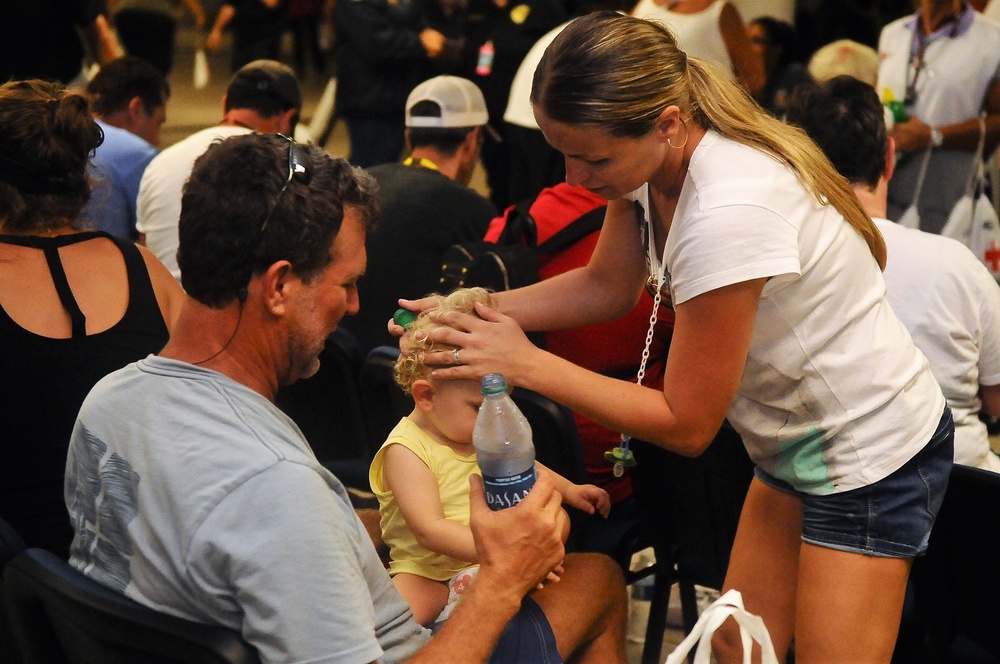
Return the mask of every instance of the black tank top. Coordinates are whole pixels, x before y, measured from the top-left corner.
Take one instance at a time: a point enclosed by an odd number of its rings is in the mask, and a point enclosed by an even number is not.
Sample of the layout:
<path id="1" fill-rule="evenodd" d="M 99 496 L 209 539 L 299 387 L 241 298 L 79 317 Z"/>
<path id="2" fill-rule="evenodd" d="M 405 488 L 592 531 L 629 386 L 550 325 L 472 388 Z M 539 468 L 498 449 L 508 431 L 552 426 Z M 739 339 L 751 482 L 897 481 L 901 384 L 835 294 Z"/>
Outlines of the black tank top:
<path id="1" fill-rule="evenodd" d="M 9 522 L 30 546 L 46 548 L 65 558 L 72 536 L 63 497 L 63 478 L 69 439 L 80 406 L 93 385 L 109 373 L 161 349 L 168 339 L 168 330 L 162 317 L 143 257 L 136 245 L 103 232 L 88 232 L 50 238 L 0 235 L 0 242 L 42 249 L 60 299 L 72 322 L 72 337 L 64 339 L 47 338 L 21 328 L 0 306 L 0 500 L 0 516 Z M 58 252 L 58 248 L 101 237 L 112 239 L 123 255 L 127 272 L 129 295 L 127 310 L 119 322 L 103 332 L 86 335 L 84 317 L 70 289 Z"/>

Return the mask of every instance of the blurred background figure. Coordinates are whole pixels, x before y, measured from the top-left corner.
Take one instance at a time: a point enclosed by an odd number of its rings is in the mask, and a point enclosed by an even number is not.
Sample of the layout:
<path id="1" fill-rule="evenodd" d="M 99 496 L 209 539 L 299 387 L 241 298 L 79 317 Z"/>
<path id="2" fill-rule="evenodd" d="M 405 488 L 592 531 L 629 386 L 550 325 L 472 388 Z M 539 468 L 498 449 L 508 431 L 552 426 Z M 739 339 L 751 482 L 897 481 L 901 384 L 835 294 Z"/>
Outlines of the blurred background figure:
<path id="1" fill-rule="evenodd" d="M 465 62 L 463 75 L 476 83 L 483 92 L 489 112 L 490 125 L 501 137 L 501 141 L 485 141 L 482 150 L 482 162 L 487 178 L 491 200 L 499 211 L 520 200 L 511 198 L 510 150 L 506 138 L 506 126 L 504 118 L 515 77 L 522 62 L 536 42 L 548 32 L 566 20 L 567 14 L 563 4 L 557 0 L 482 0 L 470 4 Z"/>
<path id="2" fill-rule="evenodd" d="M 85 56 L 89 62 L 106 63 L 124 54 L 99 4 L 90 0 L 7 0 L 3 5 L 4 20 L 0 24 L 0 82 L 37 78 L 82 87 L 86 81 L 84 73 Z"/>
<path id="3" fill-rule="evenodd" d="M 843 75 L 851 76 L 865 82 L 874 87 L 877 80 L 879 61 L 877 51 L 872 47 L 847 39 L 841 39 L 830 43 L 817 50 L 810 59 L 808 65 L 808 70 L 812 78 L 817 82 L 823 82 L 832 78 Z"/>
<path id="4" fill-rule="evenodd" d="M 107 0 L 107 6 L 119 38 L 127 53 L 146 60 L 159 70 L 163 76 L 168 76 L 173 68 L 176 36 L 178 10 L 182 5 L 194 16 L 195 26 L 198 31 L 203 30 L 206 24 L 205 13 L 200 0 Z"/>
<path id="5" fill-rule="evenodd" d="M 689 56 L 712 62 L 734 75 L 753 96 L 760 96 L 765 84 L 764 64 L 759 52 L 754 49 L 747 35 L 744 23 L 736 7 L 727 0 L 640 0 L 632 12 L 633 16 L 660 21 L 668 26 L 675 36 L 679 47 Z"/>
<path id="6" fill-rule="evenodd" d="M 760 104 L 778 118 L 782 116 L 789 96 L 797 85 L 812 80 L 803 62 L 795 29 L 790 23 L 768 16 L 754 18 L 747 26 L 747 34 L 752 46 L 762 59 L 765 72 L 765 86 L 757 98 Z"/>
<path id="7" fill-rule="evenodd" d="M 100 145 L 104 134 L 89 112 L 86 97 L 50 83 L 34 80 L 10 82 L 0 86 L 0 394 L 0 419 L 5 433 L 0 441 L 4 461 L 0 466 L 0 513 L 28 544 L 67 557 L 72 534 L 63 495 L 63 479 L 70 435 L 81 403 L 93 385 L 107 374 L 162 348 L 185 296 L 176 282 L 152 254 L 127 241 L 100 232 L 82 231 L 77 219 L 91 192 L 86 172 L 89 154 Z"/>
<path id="8" fill-rule="evenodd" d="M 320 28 L 323 11 L 320 0 L 288 0 L 286 5 L 287 19 L 287 26 L 292 35 L 294 68 L 301 80 L 306 74 L 307 68 L 311 65 L 316 78 L 325 79 L 326 73 L 326 56 L 321 47 L 320 40 Z"/>
<path id="9" fill-rule="evenodd" d="M 169 85 L 163 75 L 150 63 L 138 57 L 126 56 L 103 66 L 86 87 L 95 118 L 104 133 L 104 141 L 95 152 L 88 169 L 92 182 L 92 194 L 83 213 L 83 219 L 93 228 L 134 241 L 138 239 L 136 208 L 141 179 L 146 167 L 159 151 L 161 127 L 166 120 L 166 105 L 170 95 Z"/>
<path id="10" fill-rule="evenodd" d="M 839 39 L 847 39 L 876 48 L 880 29 L 886 21 L 880 7 L 882 3 L 871 0 L 798 0 L 796 9 L 795 22 L 803 49 L 807 53 L 812 53 L 821 47 Z M 902 11 L 894 14 L 894 18 L 912 9 L 912 0 L 895 0 L 905 4 Z"/>
<path id="11" fill-rule="evenodd" d="M 429 78 L 440 75 L 462 75 L 462 66 L 465 58 L 468 5 L 467 0 L 427 0 L 424 11 L 428 27 L 441 32 L 445 38 L 444 49 L 438 57 L 427 61 L 423 78 Z"/>
<path id="12" fill-rule="evenodd" d="M 895 124 L 892 133 L 899 159 L 895 175 L 889 185 L 888 217 L 896 221 L 914 201 L 925 150 L 932 150 L 918 205 L 921 229 L 936 233 L 941 231 L 954 205 L 966 190 L 980 136 L 980 115 L 985 114 L 985 154 L 991 154 L 1000 142 L 1000 25 L 984 17 L 963 0 L 921 0 L 916 13 L 892 22 L 882 30 L 879 46 L 880 62 L 877 89 L 883 101 L 904 101 L 908 119 Z"/>
<path id="13" fill-rule="evenodd" d="M 231 26 L 232 32 L 231 69 L 234 73 L 250 62 L 260 59 L 281 60 L 281 36 L 284 30 L 285 13 L 280 0 L 227 0 L 221 5 L 211 30 L 205 41 L 206 48 L 218 51 L 222 48 L 224 41 L 224 31 Z"/>
<path id="14" fill-rule="evenodd" d="M 397 0 L 390 4 L 383 0 L 343 0 L 336 2 L 334 10 L 337 39 L 337 74 L 336 107 L 338 116 L 344 119 L 348 131 L 350 146 L 349 159 L 353 165 L 368 168 L 379 164 L 396 162 L 401 156 L 404 148 L 404 110 L 407 97 L 415 86 L 425 78 L 429 61 L 439 58 L 448 50 L 447 39 L 443 33 L 429 26 L 421 0 Z"/>

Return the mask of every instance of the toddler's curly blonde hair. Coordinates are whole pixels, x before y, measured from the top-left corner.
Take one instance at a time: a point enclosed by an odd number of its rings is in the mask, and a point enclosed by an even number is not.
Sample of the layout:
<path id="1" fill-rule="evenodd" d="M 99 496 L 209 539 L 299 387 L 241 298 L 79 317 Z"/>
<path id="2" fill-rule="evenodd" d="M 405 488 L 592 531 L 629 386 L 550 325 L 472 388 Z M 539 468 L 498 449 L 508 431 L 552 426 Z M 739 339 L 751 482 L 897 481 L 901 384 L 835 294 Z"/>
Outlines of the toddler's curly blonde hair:
<path id="1" fill-rule="evenodd" d="M 431 320 L 429 313 L 436 311 L 455 311 L 478 316 L 474 306 L 477 302 L 493 308 L 496 306 L 492 292 L 482 287 L 457 289 L 442 299 L 436 306 L 421 312 L 409 330 L 410 334 L 408 348 L 400 354 L 395 366 L 395 381 L 409 395 L 413 384 L 418 379 L 426 378 L 430 370 L 423 360 L 425 353 L 452 350 L 455 346 L 439 343 L 432 343 L 428 336 L 424 336 L 418 341 L 414 333 L 421 330 L 426 332 L 448 326 Z"/>

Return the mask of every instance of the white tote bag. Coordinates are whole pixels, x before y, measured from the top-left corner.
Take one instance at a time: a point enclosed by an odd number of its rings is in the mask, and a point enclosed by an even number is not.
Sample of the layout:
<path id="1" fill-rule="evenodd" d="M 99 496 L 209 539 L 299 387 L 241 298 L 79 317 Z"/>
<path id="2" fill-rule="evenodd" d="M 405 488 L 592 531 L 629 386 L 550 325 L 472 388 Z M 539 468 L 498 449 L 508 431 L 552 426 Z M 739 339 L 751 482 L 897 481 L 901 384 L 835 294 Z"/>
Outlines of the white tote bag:
<path id="1" fill-rule="evenodd" d="M 929 163 L 933 147 L 929 146 L 925 151 L 919 172 L 917 182 L 915 187 L 913 201 L 896 222 L 900 225 L 908 228 L 919 229 L 920 223 L 918 204 Z"/>
<path id="2" fill-rule="evenodd" d="M 955 239 L 966 245 L 989 270 L 996 280 L 1000 280 L 1000 221 L 991 200 L 984 193 L 985 166 L 982 155 L 985 139 L 985 119 L 980 116 L 980 138 L 965 194 L 956 202 L 940 235 Z"/>
<path id="3" fill-rule="evenodd" d="M 688 655 L 696 645 L 694 664 L 709 664 L 711 656 L 711 640 L 716 630 L 731 616 L 739 626 L 743 650 L 743 664 L 751 664 L 751 646 L 755 642 L 761 646 L 762 654 L 762 664 L 778 664 L 778 660 L 768 631 L 761 618 L 745 610 L 740 592 L 736 590 L 729 590 L 707 608 L 702 613 L 692 630 L 685 638 L 667 657 L 666 664 L 684 664 Z"/>
<path id="4" fill-rule="evenodd" d="M 193 68 L 193 78 L 192 83 L 194 88 L 198 90 L 206 88 L 210 80 L 210 71 L 208 63 L 207 55 L 204 48 L 199 47 L 195 52 Z"/>

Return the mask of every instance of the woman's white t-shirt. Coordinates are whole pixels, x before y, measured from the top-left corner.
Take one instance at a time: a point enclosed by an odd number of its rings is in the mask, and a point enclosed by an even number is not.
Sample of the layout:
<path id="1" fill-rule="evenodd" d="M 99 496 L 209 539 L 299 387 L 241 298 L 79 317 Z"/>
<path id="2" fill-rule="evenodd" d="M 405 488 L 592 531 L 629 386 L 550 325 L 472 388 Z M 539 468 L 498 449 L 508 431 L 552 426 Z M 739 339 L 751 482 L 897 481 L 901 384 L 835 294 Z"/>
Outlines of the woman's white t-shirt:
<path id="1" fill-rule="evenodd" d="M 898 469 L 931 439 L 943 412 L 946 402 L 923 357 L 886 301 L 884 280 L 866 242 L 835 208 L 818 204 L 799 182 L 794 173 L 769 155 L 709 131 L 694 151 L 664 249 L 672 300 L 677 305 L 713 289 L 766 276 L 744 374 L 727 416 L 745 442 L 751 457 L 764 471 L 809 494 L 825 495 L 869 485 Z M 648 213 L 648 184 L 626 197 L 639 202 Z"/>

